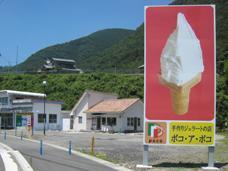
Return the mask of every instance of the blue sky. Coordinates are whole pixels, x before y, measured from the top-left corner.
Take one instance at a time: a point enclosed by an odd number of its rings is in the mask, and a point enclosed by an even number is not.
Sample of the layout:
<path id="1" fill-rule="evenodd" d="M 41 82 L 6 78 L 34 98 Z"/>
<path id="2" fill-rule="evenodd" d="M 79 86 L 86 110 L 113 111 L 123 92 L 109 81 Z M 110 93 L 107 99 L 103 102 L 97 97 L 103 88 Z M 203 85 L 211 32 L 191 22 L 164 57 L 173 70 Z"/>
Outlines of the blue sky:
<path id="1" fill-rule="evenodd" d="M 18 63 L 22 62 L 32 54 L 43 48 L 52 45 L 69 41 L 89 34 L 102 29 L 111 28 L 120 28 L 135 29 L 144 21 L 144 6 L 149 5 L 162 5 L 170 3 L 172 0 L 0 0 L 0 54 L 1 52 L 0 61 L 0 66 L 15 65 L 16 61 L 17 48 L 18 46 Z"/>

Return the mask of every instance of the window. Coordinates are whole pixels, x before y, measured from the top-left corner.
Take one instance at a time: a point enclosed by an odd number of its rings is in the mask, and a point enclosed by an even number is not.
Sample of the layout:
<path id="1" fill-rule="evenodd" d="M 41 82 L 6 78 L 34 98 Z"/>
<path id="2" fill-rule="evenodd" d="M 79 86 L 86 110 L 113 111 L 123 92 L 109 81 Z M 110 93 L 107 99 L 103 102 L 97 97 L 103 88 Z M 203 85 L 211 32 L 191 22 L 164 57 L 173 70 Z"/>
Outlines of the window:
<path id="1" fill-rule="evenodd" d="M 103 117 L 102 120 L 102 125 L 106 125 L 106 118 Z"/>
<path id="2" fill-rule="evenodd" d="M 0 100 L 0 104 L 4 105 L 8 105 L 8 97 L 1 97 Z"/>
<path id="3" fill-rule="evenodd" d="M 46 114 L 38 114 L 38 123 L 42 123 L 46 122 Z"/>
<path id="4" fill-rule="evenodd" d="M 134 121 L 135 118 L 133 117 L 128 117 L 130 118 L 127 118 L 127 126 L 134 126 L 135 119 Z M 140 125 L 140 118 L 137 118 L 138 124 L 139 127 Z M 137 124 L 137 123 L 136 122 L 136 124 Z"/>
<path id="5" fill-rule="evenodd" d="M 49 114 L 49 123 L 57 123 L 57 114 Z"/>
<path id="6" fill-rule="evenodd" d="M 78 123 L 80 123 L 81 125 L 82 121 L 82 116 L 78 116 Z"/>
<path id="7" fill-rule="evenodd" d="M 127 118 L 127 126 L 130 126 L 130 122 L 131 120 L 130 119 L 132 118 Z"/>
<path id="8" fill-rule="evenodd" d="M 131 126 L 134 126 L 134 118 L 131 118 Z"/>
<path id="9" fill-rule="evenodd" d="M 140 122 L 140 118 L 138 118 L 137 121 L 139 128 L 141 124 Z"/>
<path id="10" fill-rule="evenodd" d="M 116 124 L 116 118 L 114 117 L 111 117 L 107 118 L 107 125 L 111 126 L 115 126 Z"/>

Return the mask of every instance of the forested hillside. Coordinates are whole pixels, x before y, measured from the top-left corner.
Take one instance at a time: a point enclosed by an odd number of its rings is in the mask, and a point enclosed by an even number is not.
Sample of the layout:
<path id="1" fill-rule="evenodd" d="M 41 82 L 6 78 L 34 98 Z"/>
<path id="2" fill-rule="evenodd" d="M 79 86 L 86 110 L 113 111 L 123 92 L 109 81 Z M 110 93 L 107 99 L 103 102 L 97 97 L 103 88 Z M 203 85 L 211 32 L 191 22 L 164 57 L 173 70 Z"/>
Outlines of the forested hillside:
<path id="1" fill-rule="evenodd" d="M 101 52 L 122 40 L 130 35 L 135 32 L 133 30 L 123 29 L 107 29 L 99 31 L 98 31 L 87 36 L 61 44 L 59 44 L 42 49 L 37 52 L 33 54 L 26 60 L 22 63 L 14 67 L 13 69 L 19 71 L 37 71 L 43 65 L 45 60 L 48 58 L 56 57 L 57 58 L 63 58 L 72 59 L 76 60 L 77 67 L 78 67 L 84 70 L 87 69 L 88 65 L 86 61 L 91 58 L 92 58 Z M 93 63 L 89 64 L 93 66 Z"/>
<path id="2" fill-rule="evenodd" d="M 33 74 L 10 74 L 0 75 L 0 90 L 8 89 L 9 90 L 27 91 L 34 92 L 43 92 L 42 81 L 46 80 L 48 84 L 46 88 L 47 92 L 47 98 L 51 100 L 60 100 L 64 102 L 63 109 L 70 110 L 80 97 L 86 89 L 95 90 L 105 92 L 109 92 L 118 94 L 120 98 L 129 97 L 138 97 L 143 99 L 143 75 L 132 75 L 112 74 L 98 73 L 93 74 Z"/>
<path id="3" fill-rule="evenodd" d="M 94 71 L 112 71 L 114 72 L 116 70 L 123 73 L 129 72 L 133 72 L 138 69 L 136 68 L 139 66 L 143 64 L 144 62 L 144 25 L 142 24 L 141 26 L 137 28 L 135 32 L 128 37 L 122 40 L 116 44 L 94 57 L 87 60 L 87 64 L 86 68 L 90 69 Z"/>

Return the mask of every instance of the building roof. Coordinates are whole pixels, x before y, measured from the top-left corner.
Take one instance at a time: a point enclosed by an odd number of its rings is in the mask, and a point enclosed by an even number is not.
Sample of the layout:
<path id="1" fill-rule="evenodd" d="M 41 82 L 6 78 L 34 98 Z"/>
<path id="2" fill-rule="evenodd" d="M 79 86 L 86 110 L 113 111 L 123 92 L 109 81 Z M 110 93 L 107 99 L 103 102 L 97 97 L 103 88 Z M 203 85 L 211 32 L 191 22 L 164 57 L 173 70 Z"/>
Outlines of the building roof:
<path id="1" fill-rule="evenodd" d="M 44 67 L 48 69 L 53 69 L 55 67 L 52 65 L 45 65 L 44 63 Z"/>
<path id="2" fill-rule="evenodd" d="M 18 91 L 10 90 L 1 90 L 0 93 L 4 93 L 18 95 L 30 96 L 37 97 L 43 97 L 47 95 L 45 94 L 40 93 L 28 92 Z"/>
<path id="3" fill-rule="evenodd" d="M 57 61 L 66 62 L 70 62 L 75 63 L 75 60 L 70 59 L 56 58 L 52 58 L 52 60 Z"/>
<path id="4" fill-rule="evenodd" d="M 91 90 L 85 90 L 85 91 L 78 101 L 75 105 L 71 111 L 70 115 L 73 115 L 73 112 L 79 105 L 86 96 L 86 95 L 91 93 L 102 94 L 111 95 L 116 97 L 117 99 L 117 95 L 113 93 L 102 92 Z"/>
<path id="5" fill-rule="evenodd" d="M 88 109 L 89 110 L 83 111 L 86 113 L 119 113 L 124 111 L 135 103 L 141 99 L 138 98 L 131 98 L 127 99 L 111 99 L 102 101 Z"/>

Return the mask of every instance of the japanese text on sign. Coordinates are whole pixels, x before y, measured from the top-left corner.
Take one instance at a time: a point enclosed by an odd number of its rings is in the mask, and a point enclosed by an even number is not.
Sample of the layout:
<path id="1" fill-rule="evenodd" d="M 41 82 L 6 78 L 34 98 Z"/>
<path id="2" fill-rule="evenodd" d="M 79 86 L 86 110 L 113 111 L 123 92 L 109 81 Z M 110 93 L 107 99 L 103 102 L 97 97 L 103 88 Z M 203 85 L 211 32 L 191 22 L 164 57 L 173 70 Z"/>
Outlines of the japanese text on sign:
<path id="1" fill-rule="evenodd" d="M 170 123 L 169 132 L 169 143 L 172 144 L 177 144 L 196 145 L 213 145 L 214 143 L 214 123 L 196 122 L 172 122 Z"/>

